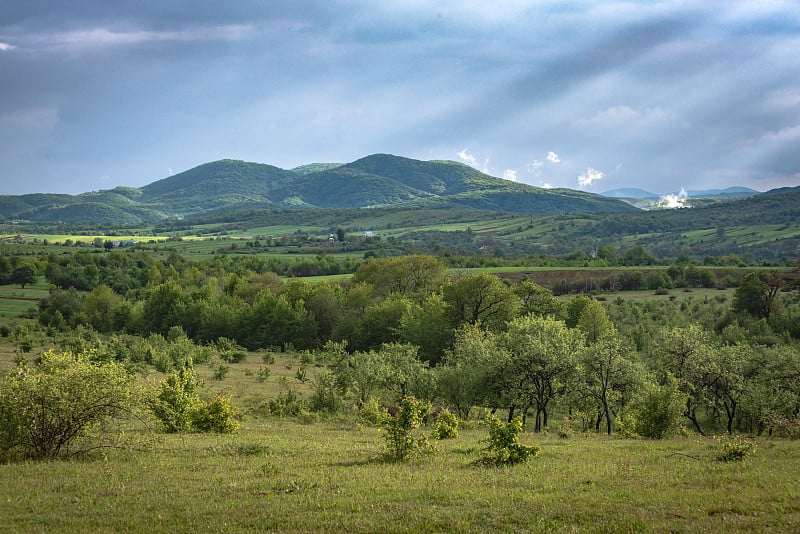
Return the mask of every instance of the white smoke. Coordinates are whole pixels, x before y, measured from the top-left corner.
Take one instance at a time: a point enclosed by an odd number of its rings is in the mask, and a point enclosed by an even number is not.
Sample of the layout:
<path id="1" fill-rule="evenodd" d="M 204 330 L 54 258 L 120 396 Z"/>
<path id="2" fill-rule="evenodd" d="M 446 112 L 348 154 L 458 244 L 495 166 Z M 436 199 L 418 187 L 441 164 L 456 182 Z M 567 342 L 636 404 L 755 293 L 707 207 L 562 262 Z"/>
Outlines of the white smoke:
<path id="1" fill-rule="evenodd" d="M 677 194 L 670 194 L 662 195 L 658 203 L 659 208 L 671 209 L 689 207 L 688 203 L 688 194 L 685 188 L 682 187 Z"/>
<path id="2" fill-rule="evenodd" d="M 517 173 L 515 170 L 511 169 L 506 169 L 504 173 L 503 178 L 510 181 L 517 181 Z"/>

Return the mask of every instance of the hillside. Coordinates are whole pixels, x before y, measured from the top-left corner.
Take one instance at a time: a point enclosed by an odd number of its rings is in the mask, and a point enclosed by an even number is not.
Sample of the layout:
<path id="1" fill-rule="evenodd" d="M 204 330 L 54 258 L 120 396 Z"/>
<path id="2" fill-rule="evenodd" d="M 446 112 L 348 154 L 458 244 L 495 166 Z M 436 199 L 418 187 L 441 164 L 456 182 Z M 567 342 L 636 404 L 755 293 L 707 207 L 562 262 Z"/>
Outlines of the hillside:
<path id="1" fill-rule="evenodd" d="M 636 209 L 621 201 L 592 194 L 563 189 L 547 190 L 490 176 L 464 164 L 448 161 L 422 161 L 379 153 L 347 164 L 312 164 L 288 171 L 271 165 L 231 160 L 214 161 L 157 181 L 141 188 L 122 187 L 79 195 L 26 195 L 18 197 L 0 197 L 0 221 L 22 220 L 40 223 L 134 224 L 168 219 L 193 217 L 233 210 L 270 209 L 359 208 L 385 206 L 396 206 L 493 210 L 526 213 L 622 212 Z"/>

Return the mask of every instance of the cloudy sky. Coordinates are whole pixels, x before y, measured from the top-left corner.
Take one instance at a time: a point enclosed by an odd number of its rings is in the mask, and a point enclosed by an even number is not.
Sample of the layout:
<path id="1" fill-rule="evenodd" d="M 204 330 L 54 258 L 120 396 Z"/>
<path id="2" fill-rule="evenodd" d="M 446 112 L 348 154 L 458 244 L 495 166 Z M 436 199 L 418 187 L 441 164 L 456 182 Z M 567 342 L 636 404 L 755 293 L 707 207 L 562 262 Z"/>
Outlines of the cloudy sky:
<path id="1" fill-rule="evenodd" d="M 800 184 L 800 7 L 796 1 L 645 1 L 327 0 L 229 0 L 225 2 L 153 0 L 32 0 L 6 3 L 0 11 L 0 194 L 43 192 L 79 193 L 122 185 L 140 186 L 209 161 L 228 157 L 289 168 L 310 162 L 348 162 L 373 153 L 389 153 L 420 159 L 446 159 L 466 162 L 491 174 L 531 184 L 599 192 L 622 187 L 641 187 L 654 193 L 742 185 L 760 190 Z"/>

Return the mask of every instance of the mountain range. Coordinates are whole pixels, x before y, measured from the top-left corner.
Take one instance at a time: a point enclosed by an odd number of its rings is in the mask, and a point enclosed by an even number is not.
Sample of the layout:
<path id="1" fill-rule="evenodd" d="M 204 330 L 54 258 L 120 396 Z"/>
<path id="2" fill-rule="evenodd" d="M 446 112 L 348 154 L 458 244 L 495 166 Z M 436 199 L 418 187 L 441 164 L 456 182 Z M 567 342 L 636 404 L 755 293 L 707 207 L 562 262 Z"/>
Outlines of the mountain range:
<path id="1" fill-rule="evenodd" d="M 625 188 L 612 190 L 601 193 L 601 195 L 613 198 L 622 198 L 640 200 L 654 200 L 659 199 L 667 195 L 679 196 L 684 195 L 688 198 L 730 197 L 743 197 L 756 195 L 761 192 L 745 187 L 731 187 L 724 189 L 690 190 L 681 192 L 674 192 L 662 194 L 657 194 L 638 188 Z"/>
<path id="2" fill-rule="evenodd" d="M 375 154 L 347 164 L 317 163 L 286 170 L 272 165 L 232 160 L 210 162 L 138 188 L 120 186 L 113 189 L 72 195 L 42 193 L 16 196 L 0 196 L 0 221 L 25 221 L 43 223 L 82 223 L 131 225 L 168 219 L 193 217 L 233 210 L 262 209 L 362 208 L 383 206 L 452 209 L 473 209 L 538 214 L 551 214 L 581 212 L 615 212 L 636 211 L 634 207 L 618 199 L 567 189 L 545 189 L 490 176 L 464 164 L 451 161 L 422 161 L 386 154 Z"/>

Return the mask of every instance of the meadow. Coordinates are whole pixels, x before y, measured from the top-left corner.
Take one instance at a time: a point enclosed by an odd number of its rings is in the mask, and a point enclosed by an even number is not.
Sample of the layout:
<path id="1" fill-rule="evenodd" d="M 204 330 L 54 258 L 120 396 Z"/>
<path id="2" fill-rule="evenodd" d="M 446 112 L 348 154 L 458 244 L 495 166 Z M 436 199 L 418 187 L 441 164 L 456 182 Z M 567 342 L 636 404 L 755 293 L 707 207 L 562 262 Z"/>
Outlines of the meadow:
<path id="1" fill-rule="evenodd" d="M 82 457 L 57 461 L 0 464 L 0 499 L 3 503 L 1 532 L 492 532 L 797 532 L 800 522 L 800 442 L 767 437 L 751 438 L 757 452 L 743 461 L 720 462 L 721 439 L 688 434 L 655 441 L 559 429 L 546 433 L 522 433 L 521 442 L 542 447 L 539 456 L 519 465 L 492 468 L 476 464 L 486 444 L 487 428 L 480 412 L 461 424 L 457 439 L 433 440 L 435 449 L 403 464 L 387 461 L 384 431 L 351 411 L 328 417 L 313 414 L 285 418 L 266 415 L 263 405 L 290 390 L 306 396 L 311 390 L 310 380 L 297 378 L 301 360 L 297 354 L 248 353 L 244 362 L 225 365 L 227 372 L 219 380 L 220 359 L 196 366 L 207 393 L 224 392 L 233 398 L 240 411 L 241 430 L 234 434 L 163 434 L 153 422 L 129 421 L 118 447 L 98 450 Z M 11 344 L 0 345 L 4 370 L 10 368 L 16 355 Z M 153 384 L 164 376 L 147 367 L 140 380 Z M 430 435 L 430 425 L 420 430 Z"/>
<path id="2" fill-rule="evenodd" d="M 660 442 L 578 435 L 565 439 L 552 435 L 524 435 L 523 441 L 540 445 L 543 453 L 524 464 L 499 468 L 475 467 L 487 431 L 479 423 L 453 440 L 436 442 L 437 451 L 406 464 L 383 462 L 380 430 L 345 419 L 305 424 L 291 419 L 246 419 L 243 430 L 235 435 L 162 435 L 139 450 L 109 450 L 84 460 L 0 465 L 0 498 L 4 504 L 2 531 L 15 532 L 238 532 L 668 532 L 796 532 L 800 523 L 800 446 L 797 442 L 759 439 L 757 454 L 743 462 L 716 461 L 717 442 L 708 438 L 671 438 Z"/>

